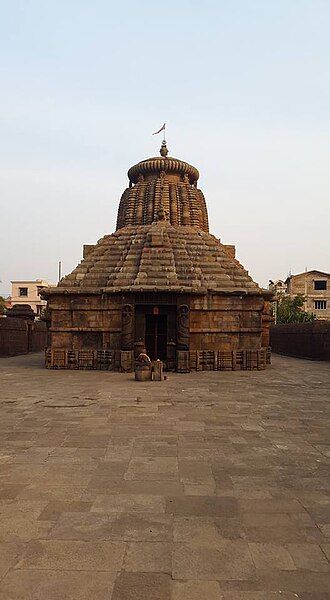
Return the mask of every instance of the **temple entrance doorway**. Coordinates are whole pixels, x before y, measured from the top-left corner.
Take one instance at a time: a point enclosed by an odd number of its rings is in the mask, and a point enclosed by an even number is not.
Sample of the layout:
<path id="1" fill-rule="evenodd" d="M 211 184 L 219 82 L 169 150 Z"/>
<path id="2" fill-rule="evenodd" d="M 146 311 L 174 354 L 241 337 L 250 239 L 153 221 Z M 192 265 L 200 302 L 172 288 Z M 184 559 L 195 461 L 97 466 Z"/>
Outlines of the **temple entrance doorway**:
<path id="1" fill-rule="evenodd" d="M 160 302 L 157 304 L 135 304 L 135 344 L 144 345 L 148 354 L 152 360 L 161 359 L 164 363 L 164 367 L 168 370 L 173 370 L 175 367 L 176 343 L 177 333 L 177 306 L 173 304 L 163 304 Z"/>
<path id="2" fill-rule="evenodd" d="M 147 314 L 145 324 L 145 341 L 147 353 L 153 361 L 159 359 L 163 361 L 167 360 L 167 315 L 160 314 L 156 315 L 152 314 Z"/>

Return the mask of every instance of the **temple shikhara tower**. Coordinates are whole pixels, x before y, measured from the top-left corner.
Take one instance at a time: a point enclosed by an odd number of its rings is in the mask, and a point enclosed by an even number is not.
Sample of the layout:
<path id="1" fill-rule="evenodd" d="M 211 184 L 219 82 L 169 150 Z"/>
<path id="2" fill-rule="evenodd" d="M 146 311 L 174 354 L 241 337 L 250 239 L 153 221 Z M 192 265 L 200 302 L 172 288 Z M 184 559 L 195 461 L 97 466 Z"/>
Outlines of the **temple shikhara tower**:
<path id="1" fill-rule="evenodd" d="M 235 257 L 235 246 L 223 244 L 209 232 L 207 208 L 202 191 L 197 186 L 199 174 L 197 169 L 184 161 L 169 156 L 165 141 L 163 141 L 159 156 L 141 161 L 128 170 L 129 187 L 123 193 L 119 205 L 116 232 L 103 237 L 94 245 L 85 245 L 81 262 L 72 273 L 61 279 L 57 287 L 44 289 L 43 296 L 47 299 L 48 345 L 46 352 L 46 367 L 51 368 L 78 369 L 99 369 L 129 371 L 134 369 L 134 359 L 144 346 L 152 359 L 162 359 L 167 369 L 182 372 L 201 370 L 263 369 L 269 361 L 270 292 L 260 288 L 251 278 Z"/>

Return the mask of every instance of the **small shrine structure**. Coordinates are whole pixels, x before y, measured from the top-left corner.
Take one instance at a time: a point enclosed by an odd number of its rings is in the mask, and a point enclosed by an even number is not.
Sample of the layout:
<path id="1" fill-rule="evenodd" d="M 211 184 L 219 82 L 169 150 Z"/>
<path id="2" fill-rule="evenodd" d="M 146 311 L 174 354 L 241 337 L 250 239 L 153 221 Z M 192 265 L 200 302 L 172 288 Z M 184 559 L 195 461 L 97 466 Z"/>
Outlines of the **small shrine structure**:
<path id="1" fill-rule="evenodd" d="M 158 157 L 148 158 L 131 167 L 128 172 L 129 185 L 122 195 L 119 205 L 116 232 L 103 237 L 94 245 L 84 245 L 82 262 L 55 287 L 43 289 L 43 297 L 47 299 L 48 346 L 46 352 L 46 367 L 58 369 L 102 369 L 120 371 L 133 371 L 135 358 L 144 347 L 151 359 L 163 361 L 166 369 L 181 372 L 193 370 L 233 370 L 264 369 L 269 361 L 270 298 L 272 293 L 259 287 L 235 257 L 235 246 L 225 244 L 209 233 L 207 208 L 202 191 L 197 187 L 199 172 L 195 167 L 181 160 L 169 157 L 165 139 Z"/>

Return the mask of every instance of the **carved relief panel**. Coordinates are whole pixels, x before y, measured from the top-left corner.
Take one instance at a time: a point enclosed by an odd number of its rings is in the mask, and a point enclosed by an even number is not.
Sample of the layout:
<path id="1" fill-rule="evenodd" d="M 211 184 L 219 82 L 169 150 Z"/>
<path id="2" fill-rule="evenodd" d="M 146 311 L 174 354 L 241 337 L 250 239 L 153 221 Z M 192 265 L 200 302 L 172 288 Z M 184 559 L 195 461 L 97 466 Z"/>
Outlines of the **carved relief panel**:
<path id="1" fill-rule="evenodd" d="M 183 304 L 178 307 L 177 328 L 177 346 L 178 350 L 189 350 L 189 306 Z"/>

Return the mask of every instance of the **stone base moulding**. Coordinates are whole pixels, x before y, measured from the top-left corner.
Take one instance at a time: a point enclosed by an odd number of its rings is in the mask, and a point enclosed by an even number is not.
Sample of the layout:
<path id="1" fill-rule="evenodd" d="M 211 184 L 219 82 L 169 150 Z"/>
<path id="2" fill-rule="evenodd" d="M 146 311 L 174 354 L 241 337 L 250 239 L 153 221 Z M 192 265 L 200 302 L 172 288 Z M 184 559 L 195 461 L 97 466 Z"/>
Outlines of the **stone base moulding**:
<path id="1" fill-rule="evenodd" d="M 271 355 L 270 348 L 263 348 L 259 349 L 249 349 L 230 351 L 177 351 L 176 371 L 182 373 L 193 371 L 224 371 L 247 370 L 263 370 L 271 361 Z M 134 366 L 133 353 L 119 350 L 96 350 L 90 349 L 72 350 L 57 348 L 47 348 L 45 352 L 45 367 L 51 369 L 99 370 L 133 372 Z"/>

